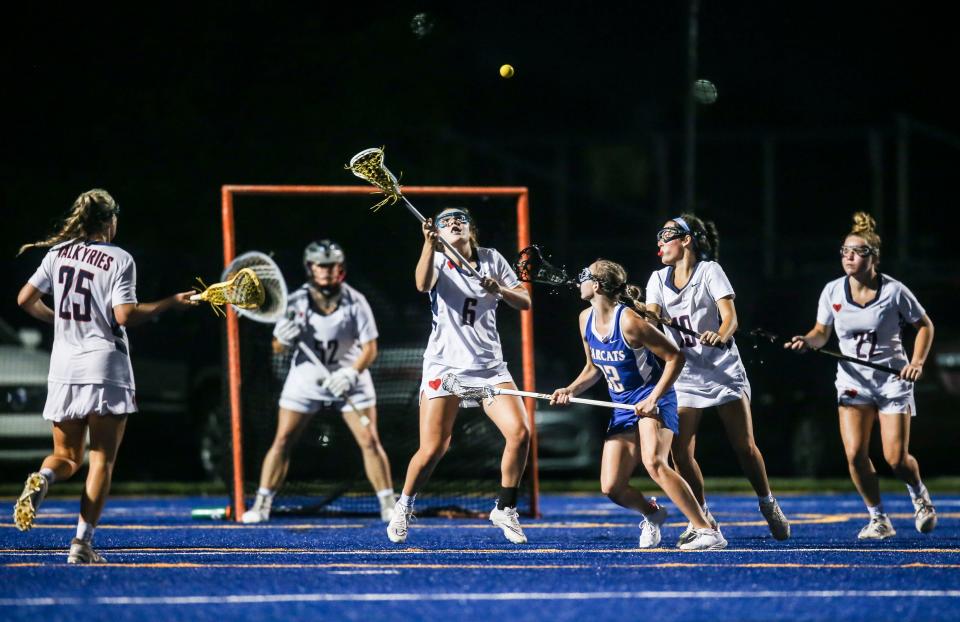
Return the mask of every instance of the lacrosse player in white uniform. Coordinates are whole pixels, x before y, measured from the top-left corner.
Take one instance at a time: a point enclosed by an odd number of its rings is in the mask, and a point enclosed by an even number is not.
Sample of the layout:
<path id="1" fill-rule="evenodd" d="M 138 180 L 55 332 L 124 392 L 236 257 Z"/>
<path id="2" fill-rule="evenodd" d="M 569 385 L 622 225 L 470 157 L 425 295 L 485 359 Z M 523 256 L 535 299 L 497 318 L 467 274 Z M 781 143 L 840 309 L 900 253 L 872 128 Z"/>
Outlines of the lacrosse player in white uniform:
<path id="1" fill-rule="evenodd" d="M 873 218 L 864 212 L 856 212 L 853 217 L 854 225 L 841 246 L 841 263 L 845 276 L 827 283 L 820 297 L 815 325 L 806 335 L 793 337 L 784 347 L 795 350 L 824 347 L 835 325 L 841 354 L 901 370 L 898 376 L 846 361 L 838 363 L 835 386 L 837 390 L 840 428 L 851 478 L 868 508 L 870 521 L 858 534 L 858 539 L 884 539 L 895 535 L 895 528 L 883 510 L 877 475 L 868 454 L 873 424 L 879 420 L 884 457 L 897 477 L 907 485 L 915 510 L 915 528 L 922 533 L 932 532 L 937 522 L 937 515 L 928 491 L 921 480 L 918 462 L 909 452 L 911 417 L 916 415 L 913 383 L 920 378 L 933 341 L 934 326 L 915 296 L 904 284 L 878 271 L 881 241 Z M 912 324 L 917 330 L 912 357 L 908 360 L 901 339 L 902 324 Z"/>
<path id="2" fill-rule="evenodd" d="M 280 398 L 277 430 L 274 440 L 263 461 L 258 492 L 252 508 L 242 515 L 244 523 L 260 523 L 269 519 L 273 499 L 285 480 L 292 450 L 315 413 L 334 407 L 338 409 L 361 450 L 366 474 L 379 500 L 382 520 L 390 521 L 396 499 L 393 488 L 388 457 L 380 441 L 377 430 L 376 396 L 369 368 L 376 358 L 378 332 L 372 311 L 365 297 L 345 282 L 345 254 L 338 244 L 329 240 L 309 243 L 303 252 L 303 263 L 309 281 L 290 295 L 285 319 L 278 322 L 274 330 L 274 348 L 277 353 L 291 347 L 296 347 Z M 319 364 L 300 350 L 301 343 L 311 350 Z"/>
<path id="3" fill-rule="evenodd" d="M 688 482 L 715 529 L 717 524 L 706 503 L 703 476 L 694 454 L 697 433 L 703 409 L 716 406 L 740 465 L 758 496 L 760 510 L 767 522 L 771 533 L 779 541 L 790 537 L 789 523 L 771 492 L 763 458 L 754 441 L 750 403 L 750 385 L 733 335 L 738 325 L 734 301 L 735 293 L 721 266 L 715 261 L 719 242 L 716 227 L 688 214 L 668 220 L 657 235 L 658 253 L 666 267 L 652 274 L 647 285 L 647 308 L 681 326 L 700 333 L 700 339 L 673 329 L 666 329 L 686 357 L 686 364 L 675 384 L 679 407 L 680 433 L 673 439 L 672 454 L 678 470 Z M 696 536 L 690 523 L 681 536 L 678 545 Z"/>
<path id="4" fill-rule="evenodd" d="M 136 265 L 130 254 L 111 243 L 117 231 L 119 209 L 114 199 L 103 189 L 94 189 L 79 195 L 60 230 L 43 240 L 21 246 L 20 253 L 35 247 L 49 248 L 38 269 L 18 293 L 18 304 L 31 316 L 54 325 L 54 338 L 48 377 L 48 393 L 42 417 L 52 423 L 54 452 L 45 458 L 39 471 L 29 475 L 14 508 L 14 523 L 22 532 L 31 528 L 50 484 L 70 478 L 83 464 L 85 442 L 89 432 L 89 468 L 82 496 L 76 536 L 71 543 L 67 563 L 105 563 L 105 559 L 92 548 L 93 535 L 109 492 L 113 468 L 129 413 L 136 412 L 135 386 L 126 327 L 138 324 L 172 307 L 197 305 L 189 299 L 194 292 L 183 292 L 154 303 L 138 303 L 136 296 Z M 47 294 L 53 297 L 53 308 L 47 306 L 41 298 Z"/>
<path id="5" fill-rule="evenodd" d="M 405 542 L 416 496 L 449 446 L 454 422 L 461 402 L 441 386 L 444 375 L 453 373 L 462 381 L 516 389 L 503 357 L 496 321 L 496 307 L 501 300 L 514 309 L 530 309 L 530 297 L 505 258 L 495 249 L 478 247 L 476 223 L 465 208 L 446 208 L 422 224 L 424 242 L 415 273 L 417 290 L 430 295 L 433 326 L 425 352 L 420 397 L 420 447 L 410 460 L 402 493 L 387 531 L 389 539 L 396 543 Z M 516 511 L 519 483 L 525 467 L 530 437 L 524 405 L 517 396 L 501 396 L 481 406 L 505 438 L 505 446 L 501 463 L 502 477 L 497 502 L 490 514 L 491 523 L 501 528 L 507 540 L 518 544 L 526 542 Z M 437 235 L 451 244 L 484 278 L 478 279 L 470 274 L 453 255 L 439 247 Z"/>

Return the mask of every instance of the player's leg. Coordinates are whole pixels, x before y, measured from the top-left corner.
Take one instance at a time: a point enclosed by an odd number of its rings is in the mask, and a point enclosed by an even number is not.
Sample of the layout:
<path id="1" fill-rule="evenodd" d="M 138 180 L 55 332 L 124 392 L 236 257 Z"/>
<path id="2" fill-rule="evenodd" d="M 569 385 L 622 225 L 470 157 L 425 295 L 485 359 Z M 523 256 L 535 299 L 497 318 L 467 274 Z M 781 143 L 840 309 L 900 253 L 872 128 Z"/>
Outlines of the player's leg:
<path id="1" fill-rule="evenodd" d="M 705 512 L 694 496 L 689 485 L 680 474 L 669 466 L 668 459 L 672 444 L 674 433 L 657 419 L 649 417 L 643 417 L 638 420 L 638 433 L 640 441 L 641 459 L 649 475 L 667 495 L 693 526 L 693 538 L 679 545 L 684 550 L 723 549 L 727 543 L 719 529 L 710 523 Z"/>
<path id="2" fill-rule="evenodd" d="M 39 507 L 53 482 L 69 479 L 82 465 L 86 436 L 87 420 L 83 419 L 71 419 L 60 422 L 52 422 L 53 452 L 43 460 L 40 470 L 28 476 L 22 493 L 15 504 L 14 513 L 14 521 L 18 529 L 25 531 L 32 527 Z"/>
<path id="3" fill-rule="evenodd" d="M 688 484 L 712 526 L 718 529 L 718 524 L 712 515 L 706 502 L 703 476 L 695 457 L 697 434 L 702 416 L 702 409 L 687 407 L 678 407 L 679 433 L 674 436 L 671 448 L 672 458 L 677 471 Z M 681 534 L 677 542 L 678 547 L 694 537 L 694 523 L 688 523 L 687 527 Z"/>
<path id="4" fill-rule="evenodd" d="M 626 508 L 635 510 L 645 515 L 640 527 L 639 548 L 654 548 L 659 545 L 661 539 L 660 528 L 667 516 L 666 510 L 657 504 L 654 498 L 649 499 L 639 490 L 630 485 L 630 479 L 640 460 L 640 449 L 636 428 L 610 436 L 605 440 L 602 454 L 600 486 L 602 491 L 611 501 Z"/>
<path id="5" fill-rule="evenodd" d="M 915 527 L 922 533 L 928 533 L 935 528 L 937 521 L 936 512 L 929 494 L 921 479 L 918 462 L 909 452 L 911 417 L 910 413 L 888 413 L 884 412 L 879 415 L 882 444 L 885 459 L 897 477 L 906 484 L 915 508 Z"/>
<path id="6" fill-rule="evenodd" d="M 387 528 L 387 535 L 392 542 L 399 543 L 405 542 L 408 532 L 408 524 L 413 514 L 416 495 L 429 479 L 434 469 L 449 447 L 460 401 L 458 397 L 449 395 L 428 399 L 425 394 L 421 393 L 419 413 L 419 447 L 409 461 L 401 496 L 395 507 L 394 514 Z"/>
<path id="7" fill-rule="evenodd" d="M 268 521 L 273 499 L 285 480 L 289 469 L 291 453 L 293 449 L 312 418 L 314 413 L 302 412 L 281 406 L 278 412 L 277 429 L 271 446 L 265 456 L 262 464 L 258 490 L 253 506 L 241 516 L 244 523 L 256 523 Z"/>
<path id="8" fill-rule="evenodd" d="M 895 535 L 892 525 L 883 510 L 880 494 L 878 477 L 869 456 L 869 448 L 873 425 L 877 417 L 876 407 L 871 404 L 859 404 L 855 405 L 842 405 L 838 407 L 841 438 L 843 443 L 849 471 L 852 480 L 867 507 L 871 520 L 858 534 L 858 539 L 881 539 Z"/>
<path id="9" fill-rule="evenodd" d="M 389 460 L 380 440 L 377 427 L 377 413 L 375 405 L 362 409 L 358 412 L 349 407 L 342 414 L 344 420 L 355 439 L 362 453 L 365 471 L 366 475 L 378 497 L 381 508 L 381 517 L 388 522 L 392 516 L 394 505 L 396 501 L 393 488 Z"/>
<path id="10" fill-rule="evenodd" d="M 745 394 L 738 399 L 719 405 L 718 409 L 720 418 L 724 425 L 728 439 L 736 455 L 741 468 L 750 482 L 758 497 L 760 511 L 766 519 L 772 535 L 778 540 L 784 540 L 790 538 L 790 525 L 771 492 L 763 457 L 754 440 L 750 402 Z"/>
<path id="11" fill-rule="evenodd" d="M 501 460 L 501 483 L 496 505 L 490 514 L 490 521 L 501 528 L 506 538 L 514 543 L 526 543 L 526 538 L 520 526 L 516 509 L 520 483 L 525 467 L 530 445 L 530 433 L 526 419 L 526 412 L 522 400 L 516 396 L 500 396 L 489 403 L 483 405 L 485 412 L 504 437 L 505 445 Z M 515 383 L 506 382 L 496 385 L 502 388 L 516 389 Z"/>
<path id="12" fill-rule="evenodd" d="M 109 493 L 117 453 L 123 437 L 128 415 L 97 414 L 91 413 L 87 419 L 89 431 L 89 447 L 88 470 L 84 490 L 81 497 L 80 513 L 76 536 L 72 542 L 67 563 L 104 563 L 104 559 L 92 549 L 93 535 Z"/>

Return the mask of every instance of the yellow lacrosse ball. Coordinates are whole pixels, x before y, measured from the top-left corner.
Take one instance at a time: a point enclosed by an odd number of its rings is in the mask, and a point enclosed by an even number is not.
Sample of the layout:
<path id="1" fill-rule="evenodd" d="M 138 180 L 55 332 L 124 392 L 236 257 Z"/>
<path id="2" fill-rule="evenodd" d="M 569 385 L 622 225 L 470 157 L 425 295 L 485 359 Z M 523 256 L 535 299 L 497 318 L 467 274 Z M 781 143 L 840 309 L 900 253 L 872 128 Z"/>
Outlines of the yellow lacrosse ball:
<path id="1" fill-rule="evenodd" d="M 511 64 L 505 64 L 500 67 L 499 72 L 501 77 L 509 79 L 514 75 L 515 71 Z"/>

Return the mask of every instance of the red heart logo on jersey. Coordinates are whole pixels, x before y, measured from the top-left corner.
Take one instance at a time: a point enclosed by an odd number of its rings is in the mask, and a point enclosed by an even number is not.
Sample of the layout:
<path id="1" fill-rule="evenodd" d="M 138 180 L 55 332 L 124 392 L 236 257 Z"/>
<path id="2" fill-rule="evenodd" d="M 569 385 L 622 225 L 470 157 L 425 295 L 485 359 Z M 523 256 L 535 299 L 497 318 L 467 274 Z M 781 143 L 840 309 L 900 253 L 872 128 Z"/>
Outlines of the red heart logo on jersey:
<path id="1" fill-rule="evenodd" d="M 456 267 L 454 263 L 450 260 L 448 258 L 447 264 L 450 269 L 456 269 Z"/>
<path id="2" fill-rule="evenodd" d="M 835 311 L 839 312 L 842 306 L 840 303 L 837 303 L 832 305 Z"/>
<path id="3" fill-rule="evenodd" d="M 428 385 L 429 385 L 431 389 L 436 390 L 440 387 L 441 383 L 442 382 L 440 378 L 438 378 L 428 381 Z"/>

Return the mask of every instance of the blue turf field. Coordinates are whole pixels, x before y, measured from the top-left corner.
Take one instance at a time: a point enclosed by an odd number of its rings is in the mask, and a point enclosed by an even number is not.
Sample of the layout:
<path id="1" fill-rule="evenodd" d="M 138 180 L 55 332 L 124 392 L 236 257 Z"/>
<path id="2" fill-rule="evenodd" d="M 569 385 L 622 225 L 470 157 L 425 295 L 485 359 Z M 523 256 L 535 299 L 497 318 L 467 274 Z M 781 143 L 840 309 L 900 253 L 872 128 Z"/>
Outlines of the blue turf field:
<path id="1" fill-rule="evenodd" d="M 485 521 L 435 518 L 416 522 L 406 546 L 391 545 L 381 522 L 371 519 L 281 519 L 261 527 L 190 519 L 191 507 L 217 505 L 208 499 L 111 499 L 96 535 L 97 548 L 111 563 L 98 567 L 66 566 L 66 547 L 74 531 L 78 501 L 50 499 L 44 505 L 36 528 L 24 535 L 13 528 L 6 501 L 0 530 L 0 616 L 6 620 L 108 619 L 118 621 L 281 619 L 377 620 L 392 616 L 402 619 L 511 620 L 774 620 L 960 620 L 960 497 L 933 494 L 941 518 L 937 530 L 926 537 L 915 532 L 907 493 L 884 495 L 898 535 L 882 543 L 857 543 L 855 535 L 866 519 L 860 499 L 851 495 L 781 497 L 782 508 L 793 521 L 793 538 L 783 544 L 772 540 L 751 496 L 711 496 L 711 507 L 730 543 L 726 551 L 685 554 L 672 547 L 684 524 L 672 505 L 661 550 L 637 551 L 637 517 L 598 496 L 550 495 L 542 498 L 543 519 L 523 521 L 530 544 L 513 546 Z"/>

